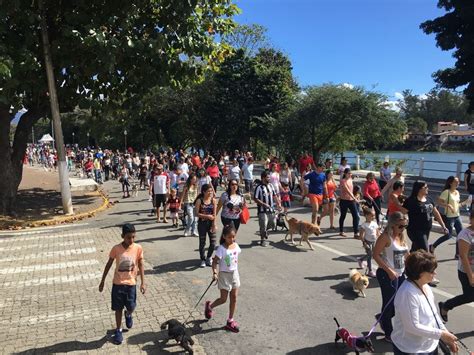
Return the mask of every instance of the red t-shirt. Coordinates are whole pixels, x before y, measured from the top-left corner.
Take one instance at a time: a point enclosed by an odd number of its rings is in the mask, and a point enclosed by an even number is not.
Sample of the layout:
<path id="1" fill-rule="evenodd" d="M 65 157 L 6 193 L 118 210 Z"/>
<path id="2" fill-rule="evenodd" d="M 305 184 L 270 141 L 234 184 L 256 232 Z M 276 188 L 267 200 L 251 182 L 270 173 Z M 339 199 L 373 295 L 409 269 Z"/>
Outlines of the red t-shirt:
<path id="1" fill-rule="evenodd" d="M 193 165 L 199 167 L 197 168 L 201 168 L 201 161 L 199 156 L 196 155 L 191 158 L 191 160 Z"/>
<path id="2" fill-rule="evenodd" d="M 206 170 L 208 174 L 211 178 L 215 178 L 219 177 L 219 169 L 217 165 L 215 166 L 209 166 Z"/>
<path id="3" fill-rule="evenodd" d="M 303 174 L 306 170 L 306 169 L 309 165 L 314 164 L 314 161 L 312 157 L 308 155 L 307 157 L 301 157 L 299 160 L 299 169 L 301 174 Z"/>
<path id="4" fill-rule="evenodd" d="M 367 196 L 375 199 L 376 198 L 381 196 L 381 192 L 380 191 L 379 186 L 375 179 L 371 181 L 366 181 L 363 186 L 363 196 Z"/>

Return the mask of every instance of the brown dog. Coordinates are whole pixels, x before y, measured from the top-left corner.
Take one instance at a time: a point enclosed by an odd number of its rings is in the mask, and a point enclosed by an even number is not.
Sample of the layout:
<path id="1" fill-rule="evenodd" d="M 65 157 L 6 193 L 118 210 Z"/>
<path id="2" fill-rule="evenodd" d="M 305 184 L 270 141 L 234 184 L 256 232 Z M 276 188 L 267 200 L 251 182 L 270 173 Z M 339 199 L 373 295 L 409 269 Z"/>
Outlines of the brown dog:
<path id="1" fill-rule="evenodd" d="M 355 292 L 361 295 L 365 298 L 366 296 L 364 290 L 368 287 L 369 283 L 369 281 L 368 277 L 361 274 L 358 270 L 354 269 L 350 270 L 349 279 L 353 287 L 354 292 Z"/>
<path id="2" fill-rule="evenodd" d="M 293 218 L 288 219 L 285 214 L 285 218 L 288 225 L 288 231 L 285 237 L 285 241 L 289 240 L 288 239 L 288 235 L 290 235 L 290 239 L 293 245 L 294 243 L 293 234 L 300 234 L 301 236 L 299 245 L 302 245 L 302 240 L 306 241 L 312 251 L 314 249 L 309 240 L 309 236 L 312 234 L 318 236 L 322 233 L 318 225 L 303 221 L 298 220 L 292 217 Z"/>

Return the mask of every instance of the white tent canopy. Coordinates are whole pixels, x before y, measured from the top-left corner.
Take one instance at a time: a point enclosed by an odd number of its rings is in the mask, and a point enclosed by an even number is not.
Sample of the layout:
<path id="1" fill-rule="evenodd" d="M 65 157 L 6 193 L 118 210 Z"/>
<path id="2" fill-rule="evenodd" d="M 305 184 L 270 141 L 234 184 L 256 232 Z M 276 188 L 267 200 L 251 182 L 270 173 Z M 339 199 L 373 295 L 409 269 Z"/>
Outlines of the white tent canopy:
<path id="1" fill-rule="evenodd" d="M 43 143 L 47 143 L 54 142 L 54 140 L 51 136 L 50 134 L 47 134 L 43 135 L 41 139 L 37 142 Z"/>

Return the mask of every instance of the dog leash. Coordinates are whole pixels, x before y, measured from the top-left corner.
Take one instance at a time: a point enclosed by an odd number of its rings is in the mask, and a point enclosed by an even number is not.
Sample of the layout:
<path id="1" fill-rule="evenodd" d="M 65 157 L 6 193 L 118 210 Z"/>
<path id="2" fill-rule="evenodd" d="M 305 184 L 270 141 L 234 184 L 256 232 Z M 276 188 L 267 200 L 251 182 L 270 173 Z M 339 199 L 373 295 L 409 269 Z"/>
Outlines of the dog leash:
<path id="1" fill-rule="evenodd" d="M 183 323 L 183 325 L 186 325 L 187 321 L 188 321 L 192 314 L 192 311 L 194 311 L 200 303 L 212 285 L 215 283 L 217 284 L 217 280 L 212 279 L 210 283 L 207 287 L 203 294 L 202 295 L 199 299 L 194 307 L 189 311 L 189 315 Z"/>
<path id="2" fill-rule="evenodd" d="M 385 313 L 389 305 L 393 302 L 396 295 L 398 291 L 399 285 L 398 279 L 399 278 L 395 279 L 395 288 L 392 283 L 391 281 L 392 288 L 396 289 L 395 290 L 395 292 L 393 295 L 389 300 L 385 306 L 382 310 L 378 318 L 371 328 L 366 336 L 363 337 L 366 339 L 370 338 L 371 334 L 374 332 L 376 327 L 380 322 L 384 313 Z"/>
<path id="3" fill-rule="evenodd" d="M 459 339 L 456 342 L 460 344 L 467 352 L 470 355 L 474 355 L 474 352 L 469 349 L 466 344 Z"/>

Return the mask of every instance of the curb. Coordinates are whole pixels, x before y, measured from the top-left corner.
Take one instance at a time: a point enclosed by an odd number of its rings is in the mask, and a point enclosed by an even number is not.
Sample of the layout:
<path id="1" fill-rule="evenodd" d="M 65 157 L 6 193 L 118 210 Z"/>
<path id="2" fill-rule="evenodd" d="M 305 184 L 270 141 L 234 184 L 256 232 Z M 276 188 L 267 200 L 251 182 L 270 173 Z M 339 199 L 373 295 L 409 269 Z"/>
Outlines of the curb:
<path id="1" fill-rule="evenodd" d="M 114 202 L 111 202 L 106 194 L 101 190 L 96 190 L 97 193 L 103 200 L 102 204 L 98 208 L 78 214 L 75 214 L 68 216 L 57 217 L 52 219 L 35 221 L 33 222 L 27 222 L 23 225 L 21 224 L 17 225 L 13 225 L 9 228 L 1 229 L 0 230 L 16 230 L 47 226 L 62 224 L 66 224 L 85 219 L 93 217 L 98 213 L 114 205 Z"/>

